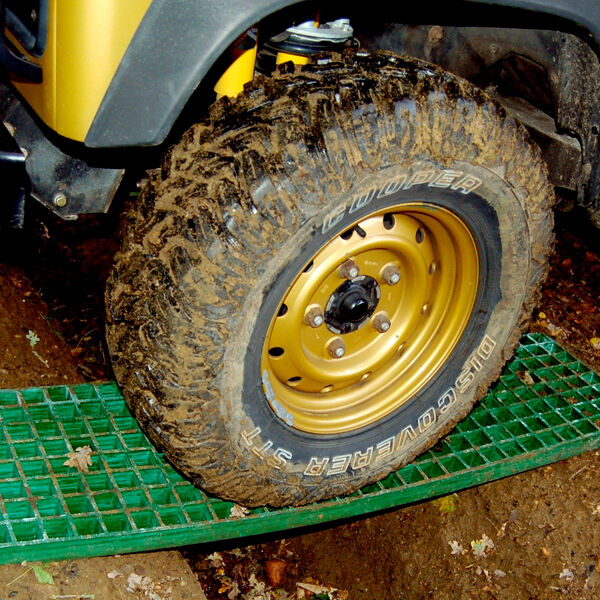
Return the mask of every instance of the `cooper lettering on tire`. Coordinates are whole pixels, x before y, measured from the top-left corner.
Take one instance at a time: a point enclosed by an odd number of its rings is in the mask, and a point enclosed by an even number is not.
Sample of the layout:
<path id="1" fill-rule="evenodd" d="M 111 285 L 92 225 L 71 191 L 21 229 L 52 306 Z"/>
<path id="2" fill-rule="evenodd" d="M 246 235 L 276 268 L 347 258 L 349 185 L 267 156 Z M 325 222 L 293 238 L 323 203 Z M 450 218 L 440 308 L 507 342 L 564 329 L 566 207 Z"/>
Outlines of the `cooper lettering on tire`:
<path id="1" fill-rule="evenodd" d="M 116 373 L 132 409 L 147 433 L 177 467 L 205 490 L 247 505 L 300 504 L 348 492 L 386 475 L 429 447 L 471 409 L 497 375 L 516 344 L 536 300 L 551 242 L 553 192 L 538 152 L 520 126 L 482 92 L 431 65 L 390 55 L 350 55 L 305 66 L 301 72 L 257 81 L 234 102 L 221 100 L 206 123 L 193 127 L 168 154 L 129 215 L 124 241 L 107 289 L 109 344 Z"/>

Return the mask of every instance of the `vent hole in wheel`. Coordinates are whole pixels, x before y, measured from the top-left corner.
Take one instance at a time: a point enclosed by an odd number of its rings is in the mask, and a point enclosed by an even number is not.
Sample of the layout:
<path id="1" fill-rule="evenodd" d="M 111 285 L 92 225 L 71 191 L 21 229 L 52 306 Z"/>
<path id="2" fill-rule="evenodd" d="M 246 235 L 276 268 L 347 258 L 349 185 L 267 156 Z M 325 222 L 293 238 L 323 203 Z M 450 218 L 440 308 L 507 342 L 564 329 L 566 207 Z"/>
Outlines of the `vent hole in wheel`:
<path id="1" fill-rule="evenodd" d="M 314 263 L 312 260 L 311 262 L 307 264 L 303 271 L 304 273 L 309 272 L 313 267 Z"/>
<path id="2" fill-rule="evenodd" d="M 301 382 L 302 378 L 299 376 L 295 376 L 290 378 L 287 380 L 288 385 L 292 386 L 296 386 L 297 385 Z"/>
<path id="3" fill-rule="evenodd" d="M 284 353 L 284 349 L 280 347 L 273 347 L 268 350 L 269 355 L 272 357 L 279 357 L 283 355 Z"/>
<path id="4" fill-rule="evenodd" d="M 417 243 L 419 243 L 419 244 L 423 242 L 425 238 L 425 233 L 423 229 L 421 228 L 419 228 L 416 233 L 415 238 Z"/>
<path id="5" fill-rule="evenodd" d="M 351 238 L 355 229 L 351 228 L 343 232 L 340 236 L 342 239 L 347 240 Z"/>
<path id="6" fill-rule="evenodd" d="M 383 218 L 383 222 L 384 228 L 388 230 L 393 228 L 395 223 L 395 219 L 393 214 L 391 213 L 386 213 Z"/>
<path id="7" fill-rule="evenodd" d="M 321 393 L 325 393 L 330 392 L 333 388 L 334 386 L 330 384 L 326 386 L 321 389 Z"/>
<path id="8" fill-rule="evenodd" d="M 280 308 L 278 312 L 277 316 L 280 317 L 284 316 L 288 311 L 288 308 L 286 304 L 284 303 L 283 303 Z"/>

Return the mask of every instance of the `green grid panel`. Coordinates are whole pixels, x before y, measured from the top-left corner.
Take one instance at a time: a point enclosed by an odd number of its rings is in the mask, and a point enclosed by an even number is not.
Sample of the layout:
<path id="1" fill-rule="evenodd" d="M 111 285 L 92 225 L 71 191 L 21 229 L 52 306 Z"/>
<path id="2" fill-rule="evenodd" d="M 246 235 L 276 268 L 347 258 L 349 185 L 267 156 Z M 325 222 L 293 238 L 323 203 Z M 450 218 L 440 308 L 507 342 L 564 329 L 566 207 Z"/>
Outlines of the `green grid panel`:
<path id="1" fill-rule="evenodd" d="M 228 517 L 233 504 L 209 496 L 192 486 L 153 448 L 130 415 L 117 384 L 109 383 L 0 391 L 0 564 L 27 560 L 51 560 L 122 553 L 249 536 L 355 516 L 445 494 L 556 461 L 600 446 L 600 377 L 550 339 L 538 334 L 525 335 L 515 356 L 483 401 L 443 440 L 411 464 L 349 496 L 298 508 L 270 509 L 262 506 L 240 520 Z M 69 452 L 88 444 L 93 450 L 88 474 L 63 465 Z"/>

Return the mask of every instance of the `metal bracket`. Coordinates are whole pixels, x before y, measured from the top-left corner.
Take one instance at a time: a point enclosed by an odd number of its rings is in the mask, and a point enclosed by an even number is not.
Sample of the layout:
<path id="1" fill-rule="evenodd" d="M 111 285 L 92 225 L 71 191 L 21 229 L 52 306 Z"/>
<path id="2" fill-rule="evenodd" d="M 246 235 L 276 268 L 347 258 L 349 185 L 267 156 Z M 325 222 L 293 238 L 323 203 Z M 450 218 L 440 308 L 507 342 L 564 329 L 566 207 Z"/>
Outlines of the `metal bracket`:
<path id="1" fill-rule="evenodd" d="M 0 86 L 0 119 L 9 127 L 16 142 L 25 156 L 25 168 L 31 184 L 30 194 L 62 218 L 71 219 L 81 214 L 102 213 L 107 211 L 123 176 L 124 169 L 101 168 L 90 165 L 85 159 L 69 155 L 51 142 L 25 108 L 8 87 Z"/>

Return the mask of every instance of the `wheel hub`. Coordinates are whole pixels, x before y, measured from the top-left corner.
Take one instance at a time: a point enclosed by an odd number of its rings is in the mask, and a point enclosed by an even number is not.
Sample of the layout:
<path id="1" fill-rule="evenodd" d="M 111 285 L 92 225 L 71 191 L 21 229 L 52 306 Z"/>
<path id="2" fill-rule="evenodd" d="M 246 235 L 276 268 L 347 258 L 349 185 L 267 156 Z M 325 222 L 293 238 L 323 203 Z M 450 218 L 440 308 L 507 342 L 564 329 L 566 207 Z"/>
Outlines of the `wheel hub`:
<path id="1" fill-rule="evenodd" d="M 360 275 L 352 280 L 342 283 L 334 292 L 328 300 L 325 311 L 325 322 L 330 331 L 340 334 L 346 334 L 356 330 L 363 326 L 376 309 L 381 294 L 376 280 L 368 276 Z"/>
<path id="2" fill-rule="evenodd" d="M 261 372 L 265 396 L 276 414 L 284 414 L 286 424 L 302 431 L 327 435 L 351 431 L 370 425 L 406 403 L 429 382 L 444 364 L 460 339 L 469 320 L 477 293 L 479 278 L 479 260 L 476 245 L 466 224 L 454 213 L 437 205 L 411 203 L 398 205 L 366 216 L 324 244 L 291 283 L 269 325 L 261 358 Z"/>

